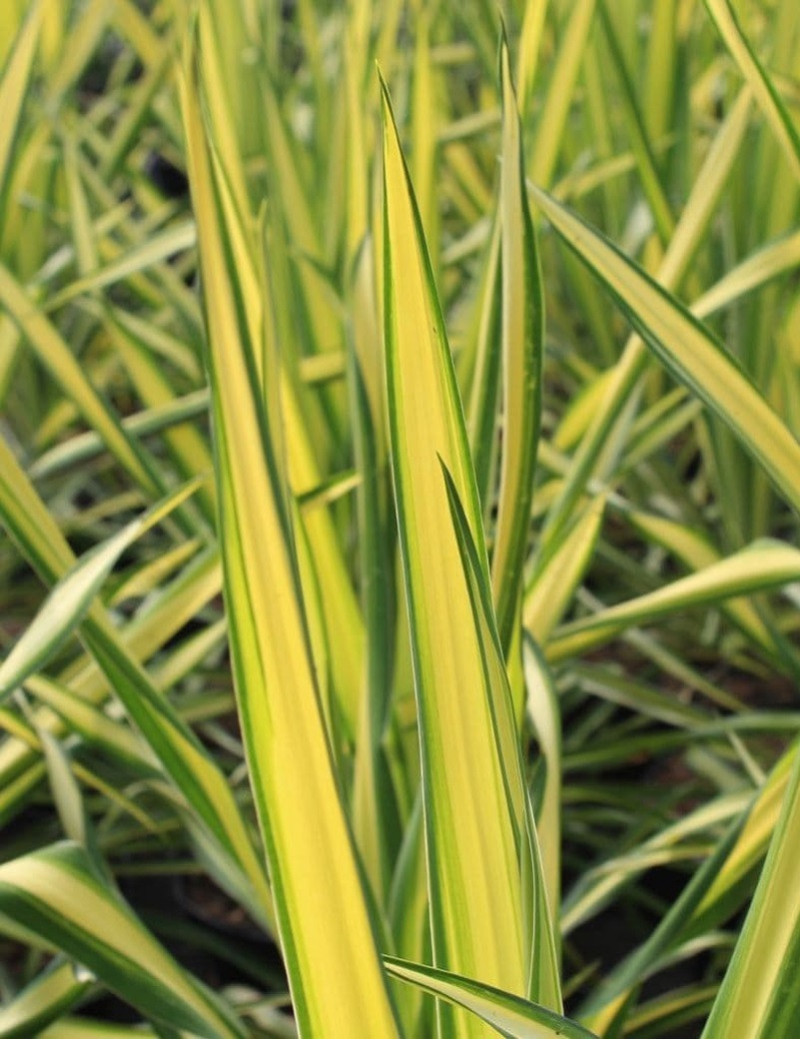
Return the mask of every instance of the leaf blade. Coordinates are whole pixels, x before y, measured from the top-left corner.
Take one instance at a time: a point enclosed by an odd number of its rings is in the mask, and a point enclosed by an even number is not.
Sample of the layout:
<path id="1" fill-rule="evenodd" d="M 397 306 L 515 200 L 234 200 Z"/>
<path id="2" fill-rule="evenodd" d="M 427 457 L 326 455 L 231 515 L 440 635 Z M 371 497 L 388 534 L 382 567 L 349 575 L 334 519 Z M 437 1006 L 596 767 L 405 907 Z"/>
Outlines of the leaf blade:
<path id="1" fill-rule="evenodd" d="M 269 864 L 281 940 L 300 1031 L 306 1035 L 396 1035 L 397 1027 L 377 952 L 375 934 L 340 797 L 314 673 L 292 531 L 293 527 L 279 451 L 272 435 L 279 416 L 266 419 L 261 386 L 275 387 L 279 376 L 274 354 L 262 350 L 261 300 L 257 292 L 243 292 L 242 281 L 254 268 L 240 213 L 243 200 L 235 198 L 202 119 L 195 53 L 189 51 L 181 83 L 181 98 L 204 281 L 209 363 L 215 434 L 225 585 L 236 690 L 257 812 Z M 241 260 L 243 278 L 233 278 L 225 260 L 235 250 Z"/>
<path id="2" fill-rule="evenodd" d="M 195 481 L 178 490 L 142 516 L 133 521 L 106 542 L 86 553 L 66 575 L 55 585 L 34 619 L 17 642 L 0 667 L 0 699 L 5 696 L 48 660 L 80 623 L 120 556 L 154 524 L 167 515 L 198 488 L 200 481 Z"/>
<path id="3" fill-rule="evenodd" d="M 524 797 L 506 786 L 520 783 L 512 759 L 505 759 L 499 741 L 515 740 L 509 689 L 491 688 L 461 551 L 466 538 L 473 548 L 475 575 L 488 584 L 489 578 L 478 497 L 454 370 L 420 220 L 387 94 L 384 87 L 384 322 L 392 468 L 409 618 L 420 729 L 434 955 L 438 965 L 480 978 L 521 994 L 527 992 L 528 941 L 523 924 L 523 887 L 519 862 L 525 830 Z M 453 498 L 458 504 L 465 538 L 458 539 L 451 512 Z M 471 1035 L 478 1023 L 461 1016 L 457 1027 Z M 490 606 L 486 624 L 496 624 Z"/>
<path id="4" fill-rule="evenodd" d="M 742 30 L 735 12 L 729 0 L 704 0 L 705 5 L 731 55 L 750 86 L 776 137 L 782 148 L 795 176 L 800 180 L 800 137 L 789 113 Z"/>
<path id="5" fill-rule="evenodd" d="M 702 325 L 675 299 L 608 241 L 538 188 L 532 187 L 537 203 L 565 242 L 609 289 L 650 348 L 676 377 L 685 384 L 727 424 L 764 468 L 778 489 L 796 510 L 800 511 L 800 444 L 734 360 Z"/>
<path id="6" fill-rule="evenodd" d="M 244 1036 L 233 1014 L 178 965 L 136 918 L 130 909 L 98 880 L 84 851 L 67 841 L 0 865 L 0 914 L 46 944 L 57 947 L 84 964 L 110 987 L 145 1013 L 180 1029 L 203 1035 Z"/>
<path id="7" fill-rule="evenodd" d="M 542 1006 L 476 981 L 443 970 L 386 956 L 383 961 L 392 975 L 444 999 L 460 1005 L 477 1014 L 506 1037 L 549 1038 L 590 1038 L 595 1035 L 582 1027 L 578 1023 L 557 1014 Z"/>
<path id="8" fill-rule="evenodd" d="M 800 1025 L 800 1001 L 798 995 L 800 952 L 800 887 L 797 876 L 797 851 L 800 846 L 800 757 L 795 750 L 795 761 L 780 814 L 761 875 L 727 972 L 719 989 L 703 1033 L 703 1037 L 744 1035 L 763 1036 L 789 1036 Z"/>
<path id="9" fill-rule="evenodd" d="M 502 646 L 508 648 L 518 607 L 530 520 L 541 409 L 541 380 L 544 337 L 544 300 L 537 245 L 525 187 L 520 117 L 511 76 L 508 46 L 504 39 L 499 63 L 503 100 L 503 141 L 500 206 L 502 229 L 502 339 L 503 371 L 503 436 L 497 522 L 492 567 L 492 579 Z"/>

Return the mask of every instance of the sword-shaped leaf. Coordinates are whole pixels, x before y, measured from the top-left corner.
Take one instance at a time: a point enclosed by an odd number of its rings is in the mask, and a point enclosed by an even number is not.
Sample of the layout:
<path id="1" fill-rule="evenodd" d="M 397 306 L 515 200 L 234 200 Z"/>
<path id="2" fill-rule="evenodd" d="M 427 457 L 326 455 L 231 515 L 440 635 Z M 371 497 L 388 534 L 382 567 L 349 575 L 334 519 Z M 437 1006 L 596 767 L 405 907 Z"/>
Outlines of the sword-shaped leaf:
<path id="1" fill-rule="evenodd" d="M 500 68 L 503 102 L 503 143 L 500 206 L 502 230 L 502 341 L 503 363 L 503 431 L 497 525 L 492 563 L 493 588 L 501 639 L 505 649 L 509 647 L 519 602 L 530 521 L 541 406 L 541 376 L 544 335 L 544 301 L 536 240 L 526 192 L 520 121 L 510 70 L 508 47 L 504 39 L 501 49 Z"/>
<path id="2" fill-rule="evenodd" d="M 384 312 L 391 455 L 410 630 L 419 721 L 433 952 L 437 966 L 527 996 L 530 941 L 526 905 L 532 870 L 526 830 L 526 807 L 508 685 L 488 682 L 493 665 L 475 615 L 470 584 L 451 507 L 457 500 L 481 580 L 488 585 L 488 569 L 480 508 L 459 395 L 424 235 L 388 98 L 384 90 Z M 484 1035 L 481 1023 L 457 1012 L 451 1024 L 459 1035 Z M 491 604 L 486 626 L 496 626 Z"/>
<path id="3" fill-rule="evenodd" d="M 196 215 L 207 328 L 226 598 L 235 682 L 253 792 L 270 870 L 281 941 L 301 1036 L 395 1036 L 397 1030 L 353 844 L 341 800 L 315 676 L 295 548 L 294 523 L 273 430 L 278 428 L 280 416 L 265 414 L 263 387 L 276 387 L 280 374 L 275 354 L 264 351 L 262 304 L 258 282 L 242 281 L 229 258 L 243 255 L 246 272 L 251 245 L 220 161 L 208 142 L 202 118 L 194 54 L 190 52 L 181 87 L 189 173 Z M 279 396 L 273 391 L 270 401 L 274 408 Z"/>
<path id="4" fill-rule="evenodd" d="M 20 117 L 27 91 L 42 22 L 43 0 L 37 0 L 30 5 L 30 10 L 15 40 L 11 54 L 6 60 L 0 84 L 0 111 L 4 112 L 0 125 L 0 200 L 4 199 L 15 139 L 20 126 Z"/>

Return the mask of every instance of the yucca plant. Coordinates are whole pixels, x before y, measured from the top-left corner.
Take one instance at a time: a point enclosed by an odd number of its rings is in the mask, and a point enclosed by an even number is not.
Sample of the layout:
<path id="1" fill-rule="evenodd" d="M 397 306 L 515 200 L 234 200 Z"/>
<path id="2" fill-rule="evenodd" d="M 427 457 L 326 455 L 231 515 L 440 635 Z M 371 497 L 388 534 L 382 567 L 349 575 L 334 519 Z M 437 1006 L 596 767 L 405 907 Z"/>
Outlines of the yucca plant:
<path id="1" fill-rule="evenodd" d="M 792 1036 L 800 1025 L 799 765 L 795 756 L 800 503 L 798 234 L 800 9 L 791 2 L 557 0 L 480 4 L 186 0 L 33 0 L 0 11 L 0 348 L 3 659 L 0 670 L 2 1034 L 9 1036 L 661 1036 L 683 1027 L 706 1036 Z"/>

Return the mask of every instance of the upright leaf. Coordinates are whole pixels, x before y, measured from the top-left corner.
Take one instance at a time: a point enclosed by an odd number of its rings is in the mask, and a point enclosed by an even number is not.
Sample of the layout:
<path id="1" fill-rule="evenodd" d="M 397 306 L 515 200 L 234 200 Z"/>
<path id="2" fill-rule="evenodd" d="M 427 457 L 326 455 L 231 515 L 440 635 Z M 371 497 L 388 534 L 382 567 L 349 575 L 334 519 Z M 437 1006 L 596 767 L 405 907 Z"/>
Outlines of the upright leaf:
<path id="1" fill-rule="evenodd" d="M 230 194 L 224 171 L 208 143 L 202 119 L 194 52 L 190 52 L 181 87 L 191 186 L 197 218 L 206 317 L 226 595 L 236 690 L 253 792 L 270 869 L 281 940 L 297 1019 L 302 1036 L 398 1035 L 364 891 L 340 796 L 314 675 L 287 494 L 263 404 L 260 369 L 266 386 L 280 379 L 274 356 L 264 353 L 259 291 L 238 279 L 229 257 L 250 248 L 236 201 Z"/>
<path id="2" fill-rule="evenodd" d="M 752 46 L 743 32 L 735 11 L 729 0 L 704 0 L 705 5 L 734 60 L 750 85 L 754 95 L 782 148 L 796 178 L 800 179 L 800 135 L 775 86 L 755 54 Z"/>
<path id="3" fill-rule="evenodd" d="M 5 201 L 6 188 L 15 138 L 20 128 L 20 118 L 31 74 L 42 22 L 43 0 L 34 0 L 14 43 L 11 54 L 6 58 L 0 84 L 0 111 L 4 112 L 0 125 L 0 201 Z"/>
<path id="4" fill-rule="evenodd" d="M 647 362 L 647 350 L 640 337 L 633 334 L 629 339 L 621 356 L 612 369 L 587 435 L 582 439 L 563 488 L 549 514 L 540 539 L 537 560 L 538 565 L 555 550 L 589 479 L 612 444 L 623 441 L 618 432 L 624 422 Z M 709 221 L 742 143 L 751 102 L 749 90 L 745 89 L 740 94 L 712 144 L 658 270 L 658 280 L 664 287 L 672 290 L 683 277 L 702 239 L 702 233 Z"/>
<path id="5" fill-rule="evenodd" d="M 502 228 L 502 340 L 503 362 L 503 431 L 497 525 L 492 563 L 492 578 L 500 636 L 507 651 L 518 609 L 530 521 L 536 454 L 541 408 L 541 376 L 544 333 L 544 302 L 536 243 L 527 197 L 519 115 L 510 71 L 508 47 L 504 39 L 499 62 L 503 101 L 503 143 L 500 203 Z"/>
<path id="6" fill-rule="evenodd" d="M 760 879 L 730 964 L 703 1032 L 703 1037 L 770 1036 L 790 1036 L 800 1029 L 800 884 L 797 873 L 798 853 L 800 849 L 800 756 L 795 752 L 795 760 L 782 808 Z"/>
<path id="7" fill-rule="evenodd" d="M 453 520 L 444 467 L 461 508 L 483 581 L 489 582 L 480 508 L 453 366 L 418 212 L 387 95 L 384 90 L 384 312 L 391 455 L 410 629 L 419 720 L 433 950 L 436 965 L 524 995 L 528 993 L 529 938 L 526 934 L 521 856 L 525 841 L 525 803 L 508 749 L 508 735 L 514 733 L 509 689 L 488 686 L 484 646 L 473 611 L 470 589 Z M 450 1024 L 459 1036 L 484 1035 L 482 1024 L 461 1014 Z"/>

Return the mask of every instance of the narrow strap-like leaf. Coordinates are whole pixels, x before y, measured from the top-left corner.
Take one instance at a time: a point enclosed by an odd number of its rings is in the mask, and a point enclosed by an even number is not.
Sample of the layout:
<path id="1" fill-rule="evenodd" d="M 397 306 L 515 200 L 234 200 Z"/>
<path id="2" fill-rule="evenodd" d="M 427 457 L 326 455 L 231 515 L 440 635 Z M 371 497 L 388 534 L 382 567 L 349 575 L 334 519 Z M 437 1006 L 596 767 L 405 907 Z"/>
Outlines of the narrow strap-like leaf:
<path id="1" fill-rule="evenodd" d="M 0 865 L 0 927 L 7 921 L 47 946 L 60 949 L 88 968 L 111 989 L 145 1014 L 178 1030 L 201 1036 L 233 1037 L 246 1035 L 231 1012 L 176 962 L 119 897 L 98 880 L 87 856 L 79 847 L 67 841 Z"/>
<path id="2" fill-rule="evenodd" d="M 734 60 L 750 85 L 757 101 L 765 115 L 796 177 L 800 180 L 800 136 L 791 116 L 769 76 L 758 59 L 752 46 L 743 32 L 735 11 L 729 0 L 704 0 L 705 5 Z"/>
<path id="3" fill-rule="evenodd" d="M 541 377 L 544 340 L 544 300 L 535 234 L 527 200 L 520 122 L 510 70 L 508 47 L 504 40 L 499 57 L 503 102 L 503 142 L 500 204 L 502 232 L 502 290 L 503 428 L 497 522 L 492 567 L 493 588 L 500 634 L 504 648 L 508 650 L 517 613 L 529 530 L 541 407 Z"/>
<path id="4" fill-rule="evenodd" d="M 27 16 L 22 24 L 11 54 L 7 57 L 0 82 L 0 110 L 4 113 L 0 125 L 0 202 L 4 203 L 13 146 L 20 124 L 20 118 L 32 70 L 37 43 L 41 27 L 44 5 L 43 0 L 36 0 L 29 7 Z"/>
<path id="5" fill-rule="evenodd" d="M 273 433 L 280 428 L 280 414 L 265 414 L 263 388 L 273 409 L 280 406 L 277 354 L 265 349 L 260 286 L 253 276 L 252 248 L 241 215 L 248 200 L 236 198 L 203 122 L 196 50 L 190 48 L 181 83 L 182 105 L 203 278 L 226 596 L 235 684 L 254 798 L 270 870 L 281 942 L 300 1033 L 307 1036 L 397 1035 L 397 1027 L 376 945 L 376 934 L 338 786 L 311 653 L 314 634 L 302 591 L 293 517 L 288 507 L 280 444 Z M 241 276 L 229 261 L 236 253 L 242 257 Z"/>
<path id="6" fill-rule="evenodd" d="M 800 887 L 797 883 L 797 860 L 800 841 L 800 755 L 795 750 L 793 767 L 780 814 L 761 875 L 727 972 L 718 993 L 703 1033 L 703 1037 L 766 1036 L 791 1036 L 800 1029 Z"/>
<path id="7" fill-rule="evenodd" d="M 0 1009 L 0 1035 L 8 1038 L 37 1036 L 42 1029 L 76 1004 L 86 993 L 92 984 L 93 977 L 73 964 L 58 957 L 52 963 Z"/>
<path id="8" fill-rule="evenodd" d="M 395 977 L 469 1010 L 478 1015 L 506 1038 L 540 1038 L 544 1040 L 560 1038 L 591 1038 L 595 1035 L 579 1024 L 540 1005 L 474 980 L 443 970 L 386 956 L 384 961 L 390 973 Z"/>
<path id="9" fill-rule="evenodd" d="M 735 554 L 712 563 L 693 574 L 679 579 L 655 591 L 564 626 L 553 637 L 547 647 L 548 659 L 556 661 L 604 643 L 629 626 L 645 623 L 673 612 L 789 583 L 800 578 L 800 550 L 776 541 L 764 539 Z"/>
<path id="10" fill-rule="evenodd" d="M 419 717 L 433 948 L 437 966 L 483 979 L 522 995 L 526 993 L 529 951 L 520 856 L 526 828 L 525 807 L 514 766 L 519 764 L 508 684 L 488 681 L 497 661 L 485 657 L 490 628 L 496 631 L 492 607 L 476 621 L 470 580 L 462 556 L 462 546 L 470 545 L 475 573 L 488 589 L 488 572 L 480 508 L 453 366 L 419 217 L 388 99 L 384 93 L 384 319 L 391 454 Z M 460 1015 L 451 1027 L 461 1035 L 475 1035 L 476 1021 Z M 467 538 L 459 539 L 451 510 L 455 499 Z"/>
<path id="11" fill-rule="evenodd" d="M 538 204 L 564 240 L 612 294 L 647 344 L 666 366 L 725 422 L 764 468 L 784 497 L 800 512 L 800 444 L 786 425 L 770 406 L 736 361 L 691 313 L 604 237 L 539 189 L 532 188 Z"/>
<path id="12" fill-rule="evenodd" d="M 15 644 L 11 652 L 0 667 L 0 698 L 5 696 L 51 657 L 74 629 L 80 624 L 105 580 L 124 551 L 154 524 L 167 515 L 198 488 L 200 482 L 196 481 L 183 487 L 141 517 L 133 521 L 105 543 L 84 555 L 62 580 L 55 585 L 33 622 Z"/>

